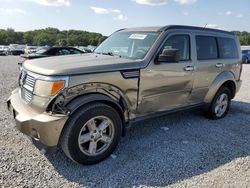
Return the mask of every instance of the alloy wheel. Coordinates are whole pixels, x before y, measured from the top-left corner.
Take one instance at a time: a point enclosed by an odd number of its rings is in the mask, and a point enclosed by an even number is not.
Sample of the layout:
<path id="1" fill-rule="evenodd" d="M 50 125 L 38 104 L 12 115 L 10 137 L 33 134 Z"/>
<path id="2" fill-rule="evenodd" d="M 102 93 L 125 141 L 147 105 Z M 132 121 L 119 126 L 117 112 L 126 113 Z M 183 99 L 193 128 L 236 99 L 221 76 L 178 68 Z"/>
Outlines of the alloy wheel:
<path id="1" fill-rule="evenodd" d="M 215 106 L 214 111 L 217 117 L 221 117 L 226 111 L 229 103 L 228 99 L 228 95 L 225 93 L 223 93 L 217 98 Z"/>
<path id="2" fill-rule="evenodd" d="M 108 117 L 104 116 L 96 116 L 87 121 L 83 126 L 79 134 L 78 139 L 78 144 L 80 148 L 80 149 L 85 155 L 90 156 L 96 156 L 101 154 L 107 150 L 112 142 L 112 141 L 114 137 L 114 125 L 113 123 Z"/>

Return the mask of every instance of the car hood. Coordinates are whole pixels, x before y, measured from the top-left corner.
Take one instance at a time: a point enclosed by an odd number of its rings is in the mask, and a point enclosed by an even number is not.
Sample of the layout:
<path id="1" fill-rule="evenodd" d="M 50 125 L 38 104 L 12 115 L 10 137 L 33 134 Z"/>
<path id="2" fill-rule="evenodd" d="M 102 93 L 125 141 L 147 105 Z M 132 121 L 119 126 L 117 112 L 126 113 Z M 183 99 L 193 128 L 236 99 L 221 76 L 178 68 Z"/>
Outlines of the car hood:
<path id="1" fill-rule="evenodd" d="M 50 76 L 74 75 L 80 74 L 91 73 L 105 72 L 121 70 L 130 69 L 138 69 L 140 64 L 141 64 L 141 60 L 134 60 L 123 58 L 117 56 L 113 56 L 97 54 L 92 53 L 92 54 L 69 55 L 44 58 L 25 61 L 23 65 L 23 68 L 29 71 L 40 74 Z"/>
<path id="2" fill-rule="evenodd" d="M 32 58 L 41 57 L 45 57 L 48 55 L 40 54 L 32 53 L 30 54 L 22 54 L 21 57 L 26 58 Z"/>

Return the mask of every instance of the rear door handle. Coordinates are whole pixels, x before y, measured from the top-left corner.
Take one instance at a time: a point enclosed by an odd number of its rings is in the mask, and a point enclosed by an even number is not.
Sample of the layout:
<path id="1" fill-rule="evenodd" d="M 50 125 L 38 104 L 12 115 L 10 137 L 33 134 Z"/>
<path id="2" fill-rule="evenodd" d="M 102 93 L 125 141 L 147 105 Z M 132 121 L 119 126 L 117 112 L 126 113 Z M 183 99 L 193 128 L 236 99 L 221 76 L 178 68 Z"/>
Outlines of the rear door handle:
<path id="1" fill-rule="evenodd" d="M 184 70 L 187 71 L 192 71 L 196 70 L 196 67 L 194 66 L 188 66 L 184 67 Z"/>
<path id="2" fill-rule="evenodd" d="M 226 65 L 222 63 L 218 63 L 214 66 L 217 68 L 221 68 L 225 66 Z"/>

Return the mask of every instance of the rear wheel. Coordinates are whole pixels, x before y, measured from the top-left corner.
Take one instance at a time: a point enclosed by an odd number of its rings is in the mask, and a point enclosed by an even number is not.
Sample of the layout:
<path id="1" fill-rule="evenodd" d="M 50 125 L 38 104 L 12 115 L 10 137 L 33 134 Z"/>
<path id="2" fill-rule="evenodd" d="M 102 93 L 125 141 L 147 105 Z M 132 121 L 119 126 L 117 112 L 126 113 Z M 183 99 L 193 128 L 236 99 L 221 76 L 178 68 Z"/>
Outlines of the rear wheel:
<path id="1" fill-rule="evenodd" d="M 72 115 L 65 126 L 62 134 L 61 143 L 62 148 L 66 155 L 74 161 L 78 163 L 85 164 L 92 164 L 97 163 L 103 160 L 109 156 L 113 152 L 117 145 L 121 137 L 122 133 L 122 122 L 120 117 L 116 110 L 109 106 L 101 103 L 94 103 L 83 107 Z"/>
<path id="2" fill-rule="evenodd" d="M 231 98 L 231 94 L 230 90 L 226 87 L 221 87 L 216 94 L 207 112 L 206 113 L 207 117 L 208 117 L 211 119 L 218 119 L 222 118 L 226 116 L 229 110 L 230 106 Z"/>

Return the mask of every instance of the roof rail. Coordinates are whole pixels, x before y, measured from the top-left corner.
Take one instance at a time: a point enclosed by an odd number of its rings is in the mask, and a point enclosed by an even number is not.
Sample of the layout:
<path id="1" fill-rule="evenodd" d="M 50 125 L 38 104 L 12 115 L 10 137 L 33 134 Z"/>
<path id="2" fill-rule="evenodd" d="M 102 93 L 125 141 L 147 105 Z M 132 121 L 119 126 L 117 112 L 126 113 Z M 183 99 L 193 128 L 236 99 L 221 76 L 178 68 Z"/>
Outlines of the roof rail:
<path id="1" fill-rule="evenodd" d="M 171 29 L 186 29 L 193 30 L 197 30 L 201 31 L 202 30 L 221 33 L 232 35 L 236 35 L 232 32 L 222 30 L 209 28 L 203 27 L 190 26 L 180 25 L 168 25 L 163 27 L 159 30 L 161 31 L 165 31 Z"/>

